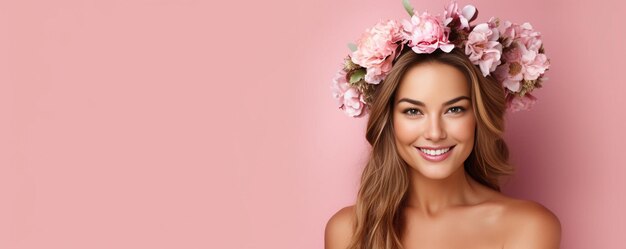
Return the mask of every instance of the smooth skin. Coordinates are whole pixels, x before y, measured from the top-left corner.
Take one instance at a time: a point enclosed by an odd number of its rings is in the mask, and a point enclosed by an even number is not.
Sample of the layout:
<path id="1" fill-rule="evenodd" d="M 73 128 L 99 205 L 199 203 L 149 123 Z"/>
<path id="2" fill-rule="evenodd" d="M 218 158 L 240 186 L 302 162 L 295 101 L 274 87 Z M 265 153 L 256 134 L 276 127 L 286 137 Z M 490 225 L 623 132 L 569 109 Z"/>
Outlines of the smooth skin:
<path id="1" fill-rule="evenodd" d="M 405 249 L 470 248 L 541 249 L 554 249 L 559 248 L 561 237 L 561 224 L 557 217 L 548 209 L 533 201 L 516 199 L 506 196 L 475 181 L 464 170 L 463 163 L 473 148 L 476 121 L 469 98 L 470 90 L 463 73 L 451 66 L 437 62 L 417 64 L 407 72 L 401 82 L 395 97 L 393 120 L 396 144 L 399 155 L 410 165 L 411 183 L 408 194 L 407 205 L 402 207 L 404 225 L 401 241 Z M 325 230 L 325 249 L 346 249 L 351 239 L 355 217 L 355 206 L 348 206 L 335 213 L 327 223 Z M 424 159 L 416 147 L 427 146 L 451 146 L 455 146 L 447 160 L 439 162 L 431 162 Z"/>

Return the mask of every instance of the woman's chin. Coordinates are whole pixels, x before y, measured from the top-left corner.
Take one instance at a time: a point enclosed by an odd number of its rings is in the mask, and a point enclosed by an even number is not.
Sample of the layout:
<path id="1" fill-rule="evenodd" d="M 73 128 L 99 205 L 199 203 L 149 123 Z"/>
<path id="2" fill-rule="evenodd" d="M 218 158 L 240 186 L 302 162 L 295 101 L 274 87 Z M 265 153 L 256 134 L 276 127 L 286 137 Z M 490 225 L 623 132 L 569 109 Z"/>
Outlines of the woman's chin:
<path id="1" fill-rule="evenodd" d="M 463 167 L 453 167 L 453 165 L 437 163 L 423 162 L 419 167 L 411 166 L 412 170 L 426 178 L 436 180 L 445 179 L 449 177 L 462 168 Z"/>

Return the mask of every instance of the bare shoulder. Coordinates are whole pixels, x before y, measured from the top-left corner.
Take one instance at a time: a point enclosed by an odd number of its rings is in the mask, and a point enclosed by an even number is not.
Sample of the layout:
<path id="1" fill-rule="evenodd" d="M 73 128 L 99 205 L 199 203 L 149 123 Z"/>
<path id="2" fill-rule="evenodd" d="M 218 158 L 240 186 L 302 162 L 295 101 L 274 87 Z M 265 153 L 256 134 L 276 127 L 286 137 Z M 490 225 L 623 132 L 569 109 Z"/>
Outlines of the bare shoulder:
<path id="1" fill-rule="evenodd" d="M 554 249 L 559 248 L 561 237 L 561 224 L 558 218 L 554 213 L 544 206 L 536 202 L 528 200 L 509 199 L 504 206 L 503 219 L 503 225 L 507 231 L 504 248 L 509 249 L 523 248 Z"/>
<path id="2" fill-rule="evenodd" d="M 343 208 L 336 212 L 329 220 L 326 225 L 325 230 L 325 249 L 346 249 L 348 246 L 352 237 L 353 231 L 353 227 L 355 220 L 355 209 L 354 205 Z"/>

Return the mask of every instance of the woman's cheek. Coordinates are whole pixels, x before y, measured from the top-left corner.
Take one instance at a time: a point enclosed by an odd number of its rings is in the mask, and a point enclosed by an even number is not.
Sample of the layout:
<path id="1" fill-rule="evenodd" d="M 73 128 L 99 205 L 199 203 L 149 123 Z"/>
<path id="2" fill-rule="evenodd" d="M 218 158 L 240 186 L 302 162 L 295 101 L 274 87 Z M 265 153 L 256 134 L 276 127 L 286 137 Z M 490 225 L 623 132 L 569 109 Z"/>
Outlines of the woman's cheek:
<path id="1" fill-rule="evenodd" d="M 415 139 L 416 133 L 416 128 L 414 122 L 411 122 L 408 120 L 400 118 L 397 118 L 394 123 L 395 123 L 394 129 L 396 134 L 395 134 L 399 141 L 404 144 L 408 143 L 412 143 Z"/>
<path id="2" fill-rule="evenodd" d="M 464 139 L 464 140 L 469 139 L 474 137 L 475 128 L 476 124 L 474 119 L 472 115 L 467 115 L 467 116 L 460 119 L 453 123 L 452 128 L 453 126 L 453 131 L 456 137 Z"/>

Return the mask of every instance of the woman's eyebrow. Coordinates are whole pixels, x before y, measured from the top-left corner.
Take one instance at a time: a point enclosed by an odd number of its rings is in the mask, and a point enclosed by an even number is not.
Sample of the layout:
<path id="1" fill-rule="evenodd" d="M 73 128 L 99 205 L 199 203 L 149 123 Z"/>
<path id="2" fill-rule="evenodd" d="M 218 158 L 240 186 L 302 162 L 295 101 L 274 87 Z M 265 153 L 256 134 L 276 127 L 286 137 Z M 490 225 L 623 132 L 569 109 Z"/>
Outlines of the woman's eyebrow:
<path id="1" fill-rule="evenodd" d="M 402 102 L 407 102 L 415 105 L 424 107 L 426 105 L 422 102 L 417 100 L 406 98 L 402 98 L 396 103 L 398 104 Z M 465 96 L 460 96 L 450 100 L 443 103 L 442 106 L 450 105 L 464 99 L 471 100 L 469 97 Z"/>

